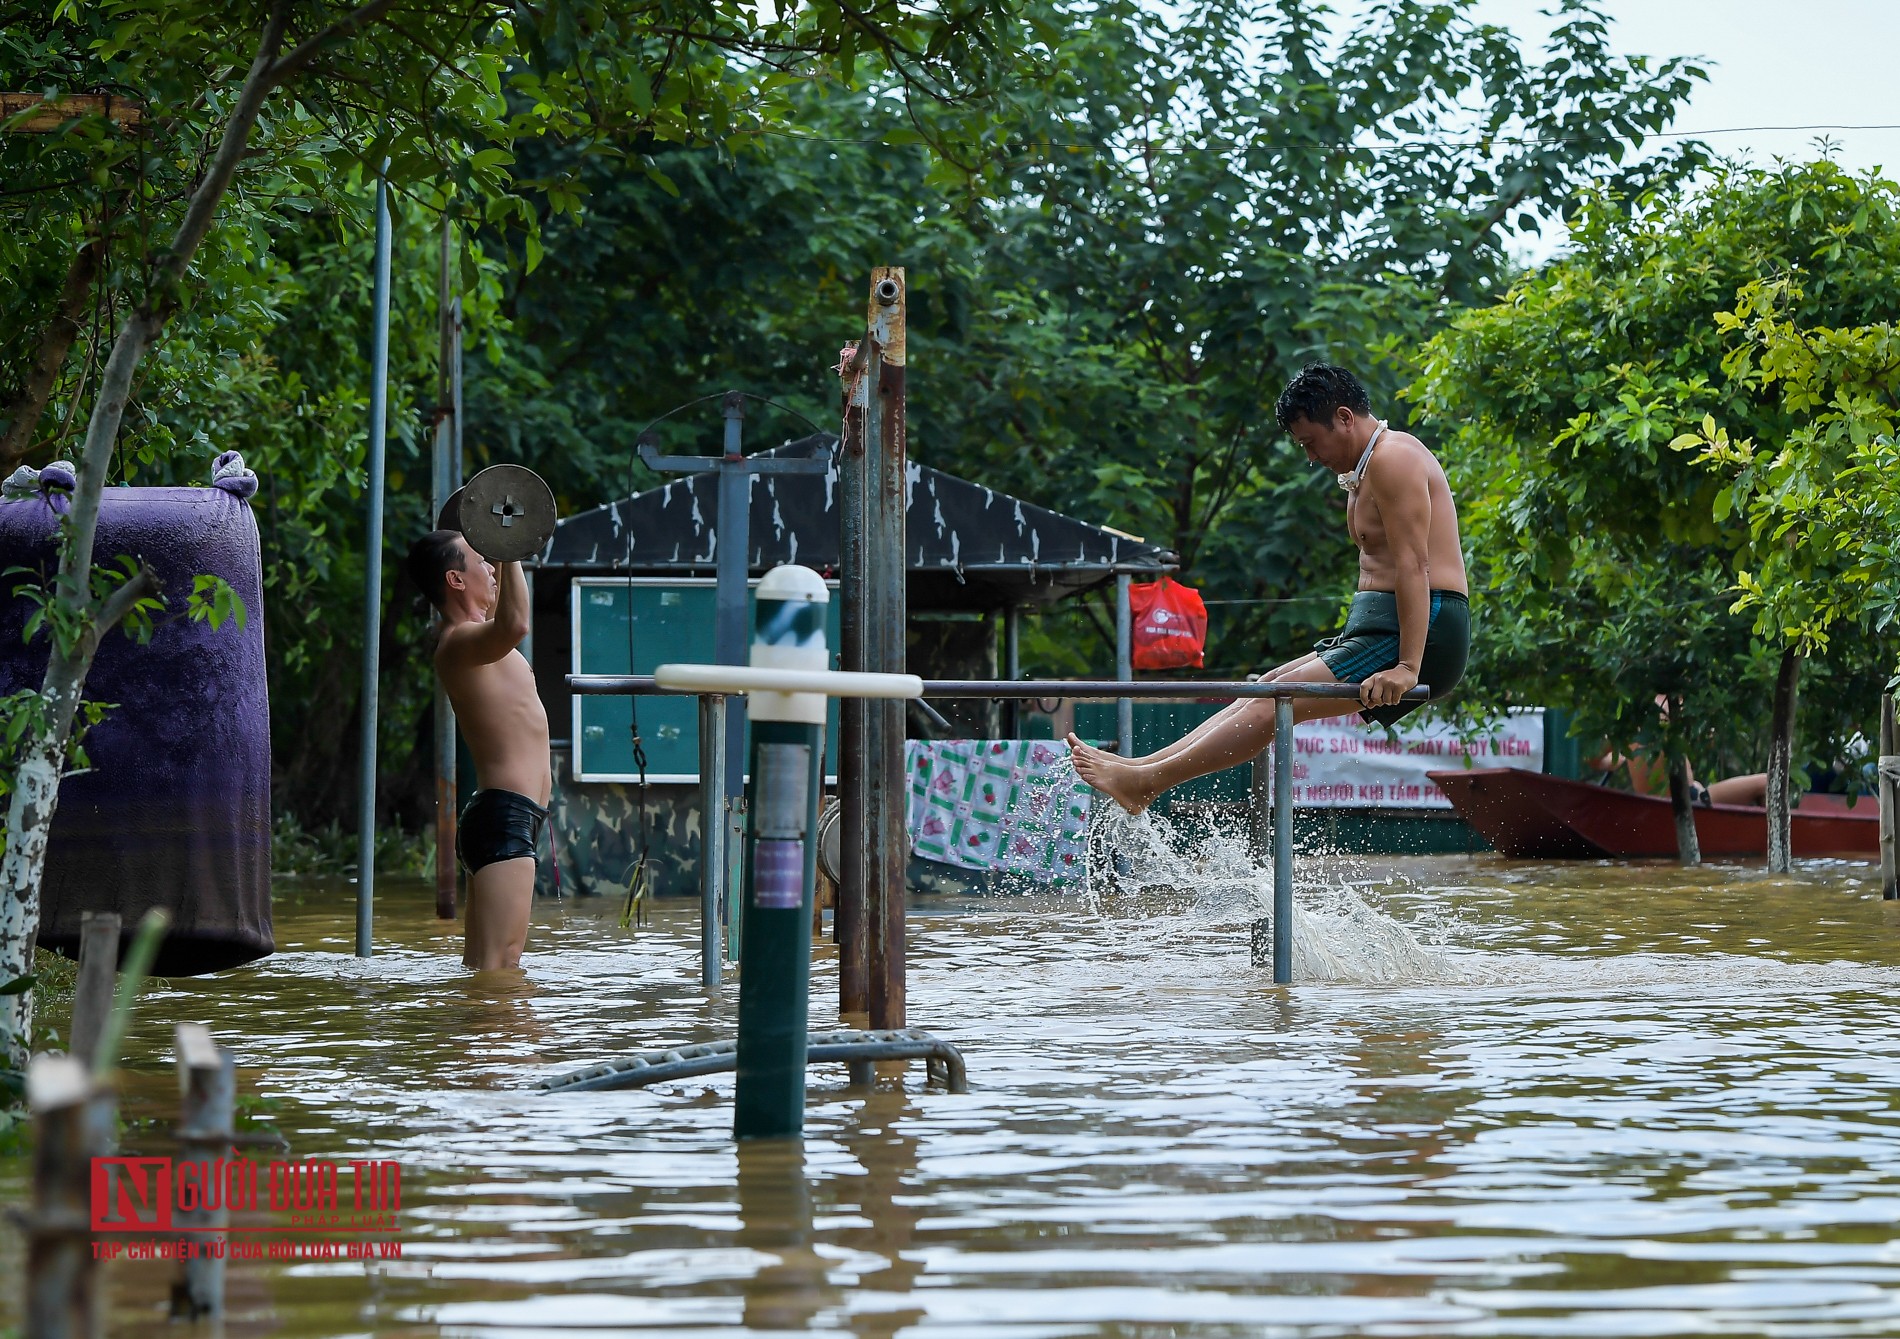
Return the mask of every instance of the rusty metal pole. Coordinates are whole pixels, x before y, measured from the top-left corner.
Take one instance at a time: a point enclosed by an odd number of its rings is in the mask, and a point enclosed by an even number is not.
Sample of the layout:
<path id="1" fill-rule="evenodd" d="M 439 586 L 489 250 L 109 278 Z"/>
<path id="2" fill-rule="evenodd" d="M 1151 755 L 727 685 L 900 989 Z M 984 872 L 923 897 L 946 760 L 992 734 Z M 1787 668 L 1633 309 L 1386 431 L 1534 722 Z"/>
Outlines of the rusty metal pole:
<path id="1" fill-rule="evenodd" d="M 78 972 L 69 1032 L 68 1053 L 91 1069 L 100 1037 L 112 1008 L 116 984 L 118 951 L 122 920 L 117 912 L 84 912 L 82 916 Z"/>
<path id="2" fill-rule="evenodd" d="M 23 1332 L 27 1339 L 95 1339 L 105 1333 L 105 1307 L 90 1235 L 92 1159 L 109 1154 L 114 1105 L 108 1091 L 98 1086 L 86 1066 L 73 1057 L 41 1054 L 32 1059 L 27 1076 L 27 1097 L 33 1120 L 32 1212 L 25 1264 L 26 1301 Z"/>
<path id="3" fill-rule="evenodd" d="M 873 271 L 869 323 L 881 354 L 871 407 L 878 428 L 874 436 L 867 413 L 866 454 L 870 462 L 866 536 L 868 585 L 875 591 L 874 619 L 866 634 L 878 640 L 878 671 L 901 674 L 906 668 L 907 578 L 905 517 L 908 494 L 906 416 L 906 298 L 904 269 L 882 266 Z M 905 763 L 905 705 L 899 700 L 869 702 L 868 712 L 879 724 L 868 742 L 870 781 L 867 827 L 880 852 L 876 871 L 869 870 L 871 1026 L 879 1030 L 906 1027 L 905 925 L 906 875 L 909 851 L 907 770 Z"/>
<path id="4" fill-rule="evenodd" d="M 439 347 L 435 433 L 432 446 L 432 517 L 437 517 L 459 484 L 459 366 L 461 353 L 459 304 L 452 292 L 452 222 L 444 215 L 439 258 Z M 452 707 L 440 683 L 436 684 L 434 704 L 435 838 L 435 904 L 437 917 L 453 921 L 457 914 L 458 872 L 456 853 L 457 831 L 456 730 Z"/>
<path id="5" fill-rule="evenodd" d="M 233 1053 L 218 1046 L 206 1026 L 180 1022 L 176 1027 L 176 1059 L 181 1096 L 180 1154 L 174 1174 L 183 1177 L 189 1164 L 202 1189 L 222 1184 L 222 1170 L 231 1159 L 235 1108 L 235 1066 Z M 217 1207 L 179 1208 L 174 1224 L 187 1234 L 181 1243 L 192 1253 L 180 1261 L 171 1296 L 171 1316 L 178 1319 L 210 1318 L 215 1326 L 221 1323 L 225 1310 L 225 1229 L 229 1223 L 229 1208 L 222 1196 L 207 1196 Z"/>
<path id="6" fill-rule="evenodd" d="M 869 1014 L 867 878 L 872 865 L 867 859 L 869 784 L 870 703 L 863 699 L 841 699 L 838 774 L 840 809 L 840 874 L 834 925 L 839 957 L 839 1012 L 846 1017 Z M 867 484 L 866 429 L 881 360 L 875 347 L 863 350 L 864 370 L 854 379 L 847 377 L 840 458 L 840 664 L 844 670 L 862 672 L 873 668 L 867 630 L 873 622 L 866 564 Z M 853 1073 L 853 1082 L 870 1079 L 869 1069 Z"/>

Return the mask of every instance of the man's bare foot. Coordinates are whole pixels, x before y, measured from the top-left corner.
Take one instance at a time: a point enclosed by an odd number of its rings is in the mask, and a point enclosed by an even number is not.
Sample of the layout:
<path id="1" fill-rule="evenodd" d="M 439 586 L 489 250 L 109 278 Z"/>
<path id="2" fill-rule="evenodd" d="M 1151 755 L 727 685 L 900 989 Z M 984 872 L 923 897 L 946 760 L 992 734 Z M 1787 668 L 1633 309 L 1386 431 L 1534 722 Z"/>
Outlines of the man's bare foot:
<path id="1" fill-rule="evenodd" d="M 1078 759 L 1084 756 L 1095 758 L 1120 756 L 1084 742 L 1072 732 L 1066 736 L 1066 741 L 1070 748 L 1072 757 Z"/>
<path id="2" fill-rule="evenodd" d="M 1068 737 L 1073 763 L 1080 778 L 1094 789 L 1112 798 L 1129 814 L 1140 814 L 1151 804 L 1161 791 L 1148 778 L 1146 768 L 1084 744 L 1072 732 Z"/>

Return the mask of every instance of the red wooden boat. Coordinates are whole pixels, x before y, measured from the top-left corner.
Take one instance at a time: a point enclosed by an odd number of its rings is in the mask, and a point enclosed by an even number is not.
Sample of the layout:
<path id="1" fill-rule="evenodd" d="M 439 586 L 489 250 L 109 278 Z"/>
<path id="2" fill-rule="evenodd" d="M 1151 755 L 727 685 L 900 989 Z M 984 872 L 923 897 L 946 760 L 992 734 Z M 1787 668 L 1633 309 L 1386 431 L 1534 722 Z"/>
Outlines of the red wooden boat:
<path id="1" fill-rule="evenodd" d="M 1596 858 L 1673 857 L 1678 852 L 1670 800 L 1513 768 L 1476 768 L 1433 771 L 1426 774 L 1443 790 L 1457 812 L 1501 854 L 1519 858 Z M 1850 797 L 1811 793 L 1800 796 L 1792 817 L 1792 843 L 1795 856 L 1878 857 L 1878 805 L 1872 796 Z M 1694 814 L 1701 851 L 1706 857 L 1764 856 L 1766 841 L 1766 811 L 1761 807 L 1717 804 L 1696 806 Z"/>

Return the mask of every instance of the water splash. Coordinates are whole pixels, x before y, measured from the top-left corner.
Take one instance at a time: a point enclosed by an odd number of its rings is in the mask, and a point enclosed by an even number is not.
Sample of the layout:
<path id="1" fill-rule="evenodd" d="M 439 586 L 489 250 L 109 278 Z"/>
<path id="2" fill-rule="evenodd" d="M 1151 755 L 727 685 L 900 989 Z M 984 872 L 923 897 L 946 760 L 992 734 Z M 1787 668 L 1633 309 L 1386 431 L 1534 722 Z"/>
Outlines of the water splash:
<path id="1" fill-rule="evenodd" d="M 1112 804 L 1098 804 L 1091 822 L 1086 890 L 1090 908 L 1100 918 L 1120 920 L 1186 919 L 1203 926 L 1243 926 L 1272 915 L 1272 873 L 1253 859 L 1246 832 L 1229 817 L 1165 818 L 1150 812 L 1131 817 Z M 1403 922 L 1368 898 L 1371 882 L 1353 882 L 1353 863 L 1329 852 L 1302 856 L 1296 864 L 1293 930 L 1293 974 L 1295 981 L 1364 984 L 1458 983 L 1480 975 L 1446 949 L 1452 917 L 1432 901 L 1419 902 L 1413 922 Z"/>

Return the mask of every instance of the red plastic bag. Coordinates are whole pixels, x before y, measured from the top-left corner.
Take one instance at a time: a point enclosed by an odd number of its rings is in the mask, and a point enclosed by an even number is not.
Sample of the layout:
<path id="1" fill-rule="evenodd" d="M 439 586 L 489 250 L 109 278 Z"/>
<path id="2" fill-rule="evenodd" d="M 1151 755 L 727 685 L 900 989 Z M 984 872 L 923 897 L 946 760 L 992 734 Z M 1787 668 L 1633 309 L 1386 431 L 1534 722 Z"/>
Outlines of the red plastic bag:
<path id="1" fill-rule="evenodd" d="M 1163 576 L 1158 582 L 1131 585 L 1129 595 L 1132 617 L 1132 662 L 1134 669 L 1153 670 L 1203 666 L 1207 629 L 1207 612 L 1199 592 Z"/>

